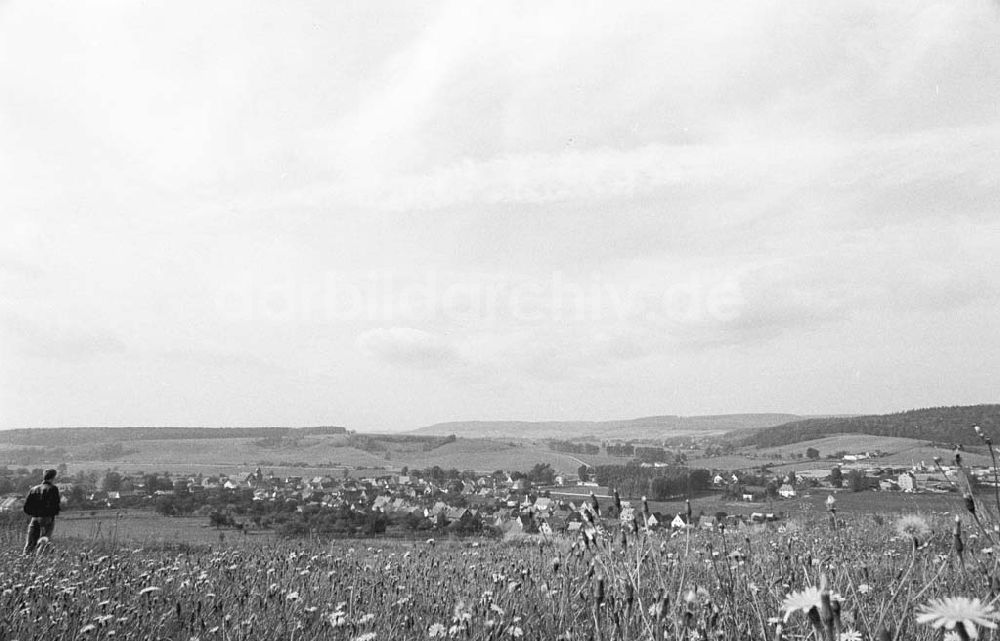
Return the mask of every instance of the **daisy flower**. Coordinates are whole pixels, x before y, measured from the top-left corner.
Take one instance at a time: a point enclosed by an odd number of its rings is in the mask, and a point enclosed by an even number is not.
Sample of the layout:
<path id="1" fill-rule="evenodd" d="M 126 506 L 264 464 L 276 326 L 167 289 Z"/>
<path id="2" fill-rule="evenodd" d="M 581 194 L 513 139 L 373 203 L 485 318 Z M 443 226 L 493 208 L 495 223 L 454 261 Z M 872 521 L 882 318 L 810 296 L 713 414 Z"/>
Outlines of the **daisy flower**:
<path id="1" fill-rule="evenodd" d="M 997 627 L 995 622 L 1000 615 L 991 605 L 982 603 L 979 598 L 971 599 L 963 597 L 946 597 L 942 599 L 933 599 L 921 609 L 917 617 L 917 622 L 931 625 L 935 628 L 944 628 L 948 630 L 958 630 L 961 637 L 964 630 L 972 640 L 978 637 L 977 625 L 993 630 Z"/>
<path id="2" fill-rule="evenodd" d="M 794 612 L 799 611 L 806 613 L 814 607 L 820 607 L 821 603 L 821 590 L 816 587 L 808 587 L 801 591 L 792 593 L 786 596 L 782 604 L 782 608 L 785 612 L 784 622 L 787 622 L 789 618 Z"/>

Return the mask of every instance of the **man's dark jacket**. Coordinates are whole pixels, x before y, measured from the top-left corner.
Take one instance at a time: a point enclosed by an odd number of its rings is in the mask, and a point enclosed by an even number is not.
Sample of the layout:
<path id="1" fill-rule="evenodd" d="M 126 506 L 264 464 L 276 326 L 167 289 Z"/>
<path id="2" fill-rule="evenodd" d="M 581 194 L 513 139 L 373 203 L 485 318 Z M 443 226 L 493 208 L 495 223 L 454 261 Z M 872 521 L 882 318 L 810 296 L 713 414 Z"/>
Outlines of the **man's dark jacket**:
<path id="1" fill-rule="evenodd" d="M 33 517 L 54 517 L 60 512 L 60 496 L 58 488 L 50 482 L 44 482 L 31 488 L 26 498 L 25 503 L 23 508 L 24 512 Z"/>

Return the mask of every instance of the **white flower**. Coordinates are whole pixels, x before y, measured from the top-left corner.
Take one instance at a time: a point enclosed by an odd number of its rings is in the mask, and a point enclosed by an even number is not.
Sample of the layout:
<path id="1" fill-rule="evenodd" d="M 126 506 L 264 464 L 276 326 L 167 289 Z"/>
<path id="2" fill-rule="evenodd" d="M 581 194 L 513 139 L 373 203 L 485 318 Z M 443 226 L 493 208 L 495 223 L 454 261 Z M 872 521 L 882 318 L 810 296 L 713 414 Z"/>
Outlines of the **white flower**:
<path id="1" fill-rule="evenodd" d="M 801 591 L 792 593 L 786 596 L 782 604 L 782 608 L 785 612 L 784 620 L 786 623 L 793 612 L 800 611 L 806 613 L 814 607 L 819 607 L 821 603 L 821 592 L 819 588 L 815 587 L 809 587 Z"/>
<path id="2" fill-rule="evenodd" d="M 430 638 L 442 638 L 446 636 L 447 630 L 443 624 L 439 623 L 435 623 L 430 626 L 428 634 Z"/>
<path id="3" fill-rule="evenodd" d="M 921 609 L 917 617 L 917 622 L 931 625 L 935 628 L 944 628 L 948 630 L 953 630 L 960 624 L 971 639 L 978 638 L 977 625 L 993 630 L 997 627 L 995 622 L 1000 615 L 991 605 L 982 603 L 979 598 L 971 599 L 963 597 L 946 597 L 942 599 L 933 599 Z"/>

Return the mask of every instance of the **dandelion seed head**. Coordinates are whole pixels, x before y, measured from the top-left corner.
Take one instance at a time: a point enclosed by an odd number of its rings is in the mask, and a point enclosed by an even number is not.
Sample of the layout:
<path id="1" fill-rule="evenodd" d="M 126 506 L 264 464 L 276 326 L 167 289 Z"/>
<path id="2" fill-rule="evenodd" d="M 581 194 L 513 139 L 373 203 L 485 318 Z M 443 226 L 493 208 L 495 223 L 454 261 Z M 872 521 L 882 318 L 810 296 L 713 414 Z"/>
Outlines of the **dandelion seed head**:
<path id="1" fill-rule="evenodd" d="M 926 520 L 922 516 L 914 514 L 910 514 L 899 517 L 895 523 L 894 528 L 898 535 L 923 543 L 929 536 L 931 532 L 930 526 Z"/>

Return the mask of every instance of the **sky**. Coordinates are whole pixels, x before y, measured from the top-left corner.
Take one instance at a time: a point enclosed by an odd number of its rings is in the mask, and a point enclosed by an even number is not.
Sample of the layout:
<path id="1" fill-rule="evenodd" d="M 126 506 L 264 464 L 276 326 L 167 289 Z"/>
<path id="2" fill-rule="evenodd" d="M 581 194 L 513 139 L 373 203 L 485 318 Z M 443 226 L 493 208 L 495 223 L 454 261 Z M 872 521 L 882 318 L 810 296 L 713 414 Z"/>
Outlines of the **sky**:
<path id="1" fill-rule="evenodd" d="M 875 413 L 930 406 L 998 402 L 1000 338 L 1000 5 L 996 2 L 543 2 L 60 2 L 0 1 L 0 427 L 171 425 L 344 425 L 355 429 L 395 430 L 466 419 L 554 420 L 750 412 Z"/>

